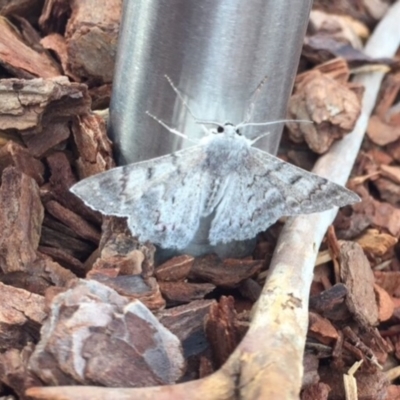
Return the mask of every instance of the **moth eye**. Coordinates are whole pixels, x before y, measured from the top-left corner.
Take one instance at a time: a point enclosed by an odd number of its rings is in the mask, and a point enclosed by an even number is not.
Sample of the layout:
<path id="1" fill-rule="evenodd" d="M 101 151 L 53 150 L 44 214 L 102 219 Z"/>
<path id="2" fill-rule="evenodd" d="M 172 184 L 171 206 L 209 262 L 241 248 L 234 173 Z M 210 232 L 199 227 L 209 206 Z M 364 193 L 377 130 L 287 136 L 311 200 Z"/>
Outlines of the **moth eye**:
<path id="1" fill-rule="evenodd" d="M 238 130 L 236 130 L 236 134 L 240 136 L 242 136 L 242 133 Z"/>
<path id="2" fill-rule="evenodd" d="M 217 131 L 219 133 L 223 133 L 224 131 L 224 127 L 220 126 L 218 126 Z"/>

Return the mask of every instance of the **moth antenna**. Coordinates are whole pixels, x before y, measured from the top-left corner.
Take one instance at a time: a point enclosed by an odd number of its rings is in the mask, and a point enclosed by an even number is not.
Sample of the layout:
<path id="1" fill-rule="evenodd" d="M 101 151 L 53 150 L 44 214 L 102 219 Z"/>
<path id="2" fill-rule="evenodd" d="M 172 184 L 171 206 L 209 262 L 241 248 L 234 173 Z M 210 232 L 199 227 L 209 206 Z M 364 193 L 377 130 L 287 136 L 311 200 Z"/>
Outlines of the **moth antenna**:
<path id="1" fill-rule="evenodd" d="M 209 134 L 208 130 L 207 129 L 194 114 L 191 110 L 188 104 L 172 80 L 169 76 L 165 74 L 164 77 L 165 77 L 176 94 L 193 119 L 202 126 L 203 131 L 207 134 Z"/>
<path id="2" fill-rule="evenodd" d="M 255 123 L 245 122 L 241 123 L 236 126 L 237 129 L 242 128 L 248 126 L 264 126 L 276 124 L 281 123 L 291 122 L 306 123 L 314 123 L 313 121 L 307 120 L 296 120 L 288 119 L 284 119 L 282 120 L 273 121 L 267 122 L 261 122 Z"/>
<path id="3" fill-rule="evenodd" d="M 170 127 L 164 122 L 160 119 L 155 116 L 148 111 L 146 111 L 147 116 L 148 115 L 161 125 L 170 132 L 189 141 L 193 143 L 197 143 L 196 142 L 188 138 L 187 135 L 184 134 L 175 129 Z"/>
<path id="4" fill-rule="evenodd" d="M 243 122 L 239 125 L 243 124 L 248 123 L 251 119 L 253 115 L 254 111 L 255 104 L 258 98 L 262 88 L 267 80 L 267 76 L 264 76 L 264 77 L 258 85 L 252 96 L 251 96 L 249 105 L 246 111 L 245 118 Z"/>

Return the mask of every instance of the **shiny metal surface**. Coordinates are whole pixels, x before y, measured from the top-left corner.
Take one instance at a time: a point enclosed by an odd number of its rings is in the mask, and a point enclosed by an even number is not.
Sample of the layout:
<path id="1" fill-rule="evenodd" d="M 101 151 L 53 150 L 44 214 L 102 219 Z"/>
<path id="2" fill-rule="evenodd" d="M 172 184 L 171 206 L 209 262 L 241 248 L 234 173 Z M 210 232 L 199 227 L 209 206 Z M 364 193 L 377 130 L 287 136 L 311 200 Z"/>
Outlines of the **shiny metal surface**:
<path id="1" fill-rule="evenodd" d="M 237 123 L 243 121 L 251 96 L 264 76 L 268 78 L 260 93 L 254 109 L 253 122 L 270 121 L 285 118 L 287 103 L 293 84 L 312 1 L 265 0 L 125 0 L 110 112 L 110 135 L 115 144 L 117 161 L 120 165 L 166 154 L 192 144 L 169 132 L 146 114 L 147 110 L 172 127 L 195 139 L 201 137 L 202 132 L 169 85 L 164 75 L 169 75 L 189 104 L 192 111 L 200 119 Z M 276 153 L 283 124 L 260 128 L 247 128 L 243 133 L 252 138 L 267 130 L 272 133 L 256 144 L 265 150 Z M 200 239 L 199 245 L 200 253 L 205 243 Z"/>

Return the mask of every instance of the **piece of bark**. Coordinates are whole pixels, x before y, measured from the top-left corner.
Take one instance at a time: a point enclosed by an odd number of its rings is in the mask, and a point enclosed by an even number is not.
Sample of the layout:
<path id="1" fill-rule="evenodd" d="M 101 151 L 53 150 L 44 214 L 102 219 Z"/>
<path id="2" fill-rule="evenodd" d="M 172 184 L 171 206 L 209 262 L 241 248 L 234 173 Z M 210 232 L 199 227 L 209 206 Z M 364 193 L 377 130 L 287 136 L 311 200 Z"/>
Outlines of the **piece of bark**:
<path id="1" fill-rule="evenodd" d="M 208 283 L 200 283 L 178 282 L 164 282 L 160 281 L 159 284 L 160 290 L 163 297 L 167 302 L 168 306 L 189 303 L 194 300 L 199 300 L 204 299 L 204 297 L 215 289 L 215 285 Z"/>
<path id="2" fill-rule="evenodd" d="M 8 349 L 4 352 L 0 353 L 0 381 L 7 385 L 9 388 L 13 389 L 18 396 L 18 399 L 23 400 L 28 399 L 25 395 L 25 390 L 33 386 L 42 386 L 40 380 L 33 376 L 28 369 L 28 361 L 34 349 L 33 343 L 28 343 L 25 347 L 20 350 L 14 348 Z M 8 398 L 2 396 L 2 400 L 15 400 L 14 396 Z"/>
<path id="3" fill-rule="evenodd" d="M 63 144 L 65 148 L 66 141 L 69 137 L 71 132 L 67 122 L 49 122 L 49 124 L 43 127 L 42 132 L 29 136 L 24 137 L 24 141 L 29 151 L 34 157 L 39 158 L 44 156 L 52 149 L 61 149 Z"/>
<path id="4" fill-rule="evenodd" d="M 28 342 L 36 342 L 39 337 L 39 331 L 40 327 L 47 315 L 45 309 L 44 297 L 25 290 L 6 285 L 0 282 L 0 348 L 2 352 L 12 348 L 22 349 Z"/>
<path id="5" fill-rule="evenodd" d="M 181 255 L 172 258 L 156 268 L 155 273 L 156 278 L 160 281 L 169 282 L 173 282 L 182 281 L 187 278 L 192 267 L 194 262 L 194 257 L 187 255 Z"/>
<path id="6" fill-rule="evenodd" d="M 400 297 L 400 271 L 374 271 L 375 283 L 385 290 L 391 296 Z"/>
<path id="7" fill-rule="evenodd" d="M 330 345 L 338 339 L 338 333 L 335 327 L 331 323 L 328 319 L 321 317 L 318 313 L 309 312 L 309 324 L 308 335 L 313 338 L 318 340 L 322 344 Z"/>
<path id="8" fill-rule="evenodd" d="M 386 391 L 389 383 L 384 373 L 380 371 L 372 374 L 359 369 L 354 376 L 357 382 L 358 396 L 357 400 L 384 400 L 386 397 Z M 330 366 L 325 366 L 320 368 L 321 381 L 329 385 L 331 389 L 329 396 L 329 400 L 342 400 L 346 398 L 344 393 L 343 376 L 347 371 L 346 369 L 342 370 L 335 369 Z"/>
<path id="9" fill-rule="evenodd" d="M 90 85 L 107 83 L 112 82 L 122 4 L 122 0 L 113 0 L 107 4 L 107 8 L 99 7 L 95 0 L 76 0 L 63 4 L 59 0 L 46 1 L 40 21 L 40 25 L 48 32 L 57 32 L 57 25 L 68 19 L 65 35 L 68 58 L 66 65 L 66 74 L 74 77 L 78 77 Z"/>
<path id="10" fill-rule="evenodd" d="M 95 244 L 98 244 L 100 240 L 100 232 L 96 229 L 84 219 L 76 214 L 72 211 L 64 207 L 56 201 L 48 201 L 45 206 L 47 212 L 73 230 L 79 238 L 80 237 L 86 239 Z"/>
<path id="11" fill-rule="evenodd" d="M 43 163 L 32 156 L 29 151 L 13 141 L 8 141 L 5 145 L 0 148 L 0 174 L 7 166 L 14 166 L 20 171 L 34 179 L 38 185 L 42 185 L 44 182 L 44 175 L 45 169 Z"/>
<path id="12" fill-rule="evenodd" d="M 329 396 L 329 393 L 331 390 L 330 386 L 322 382 L 319 382 L 307 388 L 302 392 L 301 396 L 301 400 L 328 400 Z"/>
<path id="13" fill-rule="evenodd" d="M 260 271 L 263 266 L 263 262 L 260 260 L 248 260 L 244 259 L 240 260 L 236 259 L 226 259 L 222 261 L 215 255 L 209 255 L 207 256 L 196 259 L 190 271 L 188 278 L 196 282 L 201 281 L 212 283 L 214 285 L 224 287 L 235 287 L 243 281 L 256 275 Z"/>
<path id="14" fill-rule="evenodd" d="M 310 309 L 314 310 L 320 313 L 331 310 L 338 305 L 342 304 L 348 292 L 347 287 L 342 283 L 338 283 L 328 289 L 321 292 L 317 295 L 310 296 L 310 302 L 309 300 Z"/>
<path id="15" fill-rule="evenodd" d="M 195 300 L 187 304 L 159 311 L 156 316 L 160 322 L 183 342 L 196 332 L 204 330 L 204 320 L 210 311 L 210 307 L 214 305 L 217 302 L 214 300 Z"/>
<path id="16" fill-rule="evenodd" d="M 78 173 L 80 179 L 82 179 L 109 169 L 115 166 L 112 154 L 112 148 L 110 140 L 108 139 L 105 122 L 101 117 L 95 114 L 88 114 L 75 118 L 71 128 L 79 155 L 76 165 Z"/>
<path id="17" fill-rule="evenodd" d="M 67 253 L 64 249 L 44 246 L 39 246 L 38 250 L 40 253 L 45 254 L 50 257 L 56 262 L 58 263 L 64 268 L 71 270 L 77 276 L 82 278 L 86 275 L 87 271 L 87 267 L 80 261 L 76 258 Z"/>
<path id="18" fill-rule="evenodd" d="M 162 295 L 158 284 L 154 277 L 144 278 L 140 275 L 122 275 L 114 277 L 112 275 L 111 277 L 101 273 L 101 270 L 93 270 L 87 274 L 87 278 L 100 282 L 116 291 L 120 295 L 131 301 L 135 300 L 139 300 L 152 311 L 158 311 L 165 307 L 165 301 L 162 296 Z"/>
<path id="19" fill-rule="evenodd" d="M 399 241 L 396 237 L 379 231 L 375 229 L 368 229 L 362 236 L 356 239 L 357 243 L 361 246 L 368 257 L 382 257 L 388 253 L 395 245 Z"/>
<path id="20" fill-rule="evenodd" d="M 4 283 L 30 291 L 30 292 L 43 295 L 47 288 L 53 285 L 63 287 L 71 280 L 77 277 L 70 271 L 64 268 L 49 257 L 41 253 L 37 252 L 37 257 L 31 264 L 27 265 L 23 271 L 10 272 L 4 275 L 0 275 L 0 281 Z"/>
<path id="21" fill-rule="evenodd" d="M 302 55 L 309 60 L 318 64 L 329 61 L 333 58 L 339 57 L 345 59 L 352 68 L 371 64 L 378 64 L 390 66 L 394 63 L 392 59 L 388 58 L 376 58 L 366 55 L 363 51 L 356 49 L 351 45 L 342 41 L 322 33 L 318 33 L 306 37 L 303 44 Z"/>
<path id="22" fill-rule="evenodd" d="M 50 78 L 60 76 L 61 72 L 55 62 L 44 52 L 36 52 L 33 48 L 29 47 L 19 34 L 15 26 L 8 20 L 4 17 L 0 16 L 0 64 L 11 74 L 19 78 L 25 78 L 27 79 L 40 77 L 45 78 Z"/>
<path id="23" fill-rule="evenodd" d="M 393 385 L 389 385 L 387 391 L 387 398 L 384 400 L 398 400 L 400 397 L 400 386 L 391 384 Z"/>
<path id="24" fill-rule="evenodd" d="M 87 207 L 82 201 L 69 191 L 71 186 L 76 183 L 76 179 L 72 171 L 70 163 L 65 153 L 61 152 L 54 152 L 46 158 L 46 160 L 50 168 L 51 175 L 49 179 L 50 187 L 49 185 L 50 193 L 47 197 L 56 200 L 65 207 L 73 211 L 94 224 L 100 225 L 102 221 L 101 215 Z"/>
<path id="25" fill-rule="evenodd" d="M 207 337 L 213 351 L 213 356 L 216 367 L 219 368 L 228 358 L 239 343 L 247 331 L 248 326 L 238 321 L 234 306 L 234 299 L 230 296 L 228 297 L 222 296 L 217 304 L 215 304 L 210 308 L 210 312 L 206 319 L 205 328 Z"/>
<path id="26" fill-rule="evenodd" d="M 71 73 L 67 74 L 68 68 L 68 51 L 67 44 L 65 38 L 61 34 L 57 33 L 51 33 L 40 40 L 41 45 L 46 49 L 51 51 L 56 54 L 57 58 L 61 65 L 63 70 L 63 73 L 68 75 L 73 81 L 79 81 L 79 77 L 75 76 Z"/>
<path id="27" fill-rule="evenodd" d="M 20 134 L 30 135 L 41 132 L 43 126 L 56 120 L 69 120 L 74 116 L 87 113 L 90 109 L 90 98 L 85 85 L 76 83 L 70 83 L 66 76 L 49 79 L 32 79 L 28 80 L 18 79 L 6 79 L 0 80 L 0 91 L 2 94 L 2 100 L 0 103 L 0 131 L 17 130 Z"/>
<path id="28" fill-rule="evenodd" d="M 174 383 L 182 375 L 184 364 L 180 341 L 160 323 L 146 307 L 138 301 L 130 302 L 106 286 L 94 281 L 80 280 L 71 286 L 69 290 L 58 295 L 52 300 L 50 316 L 44 324 L 41 333 L 41 340 L 30 359 L 29 366 L 32 372 L 44 382 L 53 385 L 62 385 L 76 383 L 108 386 L 113 387 L 119 386 L 125 387 L 148 386 Z"/>
<path id="29" fill-rule="evenodd" d="M 380 322 L 386 321 L 390 319 L 392 317 L 394 310 L 394 304 L 391 298 L 387 292 L 382 288 L 379 285 L 375 284 L 374 289 L 378 306 L 378 318 Z"/>
<path id="30" fill-rule="evenodd" d="M 298 142 L 305 140 L 310 148 L 315 152 L 319 154 L 325 153 L 334 141 L 341 138 L 353 129 L 361 111 L 360 101 L 357 95 L 345 85 L 316 70 L 310 72 L 308 76 L 297 86 L 294 95 L 291 97 L 289 105 L 289 116 L 291 119 L 310 120 L 314 124 L 293 122 L 287 123 L 290 137 L 293 141 Z"/>
<path id="31" fill-rule="evenodd" d="M 115 276 L 122 275 L 140 275 L 147 278 L 153 275 L 154 269 L 154 249 L 142 244 L 130 235 L 116 231 L 113 231 L 106 239 L 103 233 L 102 242 L 100 249 L 100 256 L 93 265 L 92 274 L 101 274 L 103 270 L 115 269 L 117 272 Z"/>
<path id="32" fill-rule="evenodd" d="M 2 177 L 2 184 L 0 190 L 0 202 L 1 206 L 0 221 L 1 230 L 0 235 L 0 267 L 4 275 L 0 275 L 0 281 L 41 294 L 50 285 L 64 286 L 67 281 L 76 276 L 37 251 L 41 234 L 41 226 L 44 214 L 39 195 L 39 189 L 35 181 L 30 177 L 22 173 L 13 167 L 9 167 L 4 170 Z"/>
<path id="33" fill-rule="evenodd" d="M 93 252 L 96 247 L 87 241 L 80 240 L 73 235 L 69 234 L 67 227 L 60 228 L 52 221 L 49 227 L 50 217 L 45 216 L 44 224 L 42 227 L 42 232 L 40 240 L 40 246 L 48 247 L 52 247 L 56 249 L 60 249 L 68 254 L 68 255 L 81 261 L 86 260 Z"/>
<path id="34" fill-rule="evenodd" d="M 399 126 L 392 126 L 385 122 L 381 120 L 378 116 L 375 115 L 370 118 L 368 126 L 367 134 L 370 140 L 374 143 L 380 146 L 385 146 L 392 143 L 396 141 L 400 138 L 400 130 Z"/>
<path id="35" fill-rule="evenodd" d="M 0 225 L 1 229 L 0 234 L 0 267 L 3 273 L 8 273 L 18 271 L 24 271 L 36 260 L 37 256 L 36 251 L 38 247 L 44 213 L 39 194 L 39 189 L 34 179 L 24 174 L 13 167 L 8 167 L 3 171 L 2 178 L 2 184 L 0 190 Z"/>
<path id="36" fill-rule="evenodd" d="M 108 109 L 109 105 L 110 105 L 111 97 L 112 85 L 110 84 L 104 84 L 104 85 L 91 88 L 89 91 L 92 101 L 92 109 L 95 110 L 103 110 Z"/>
<path id="37" fill-rule="evenodd" d="M 305 352 L 303 359 L 303 363 L 304 373 L 302 381 L 302 389 L 306 388 L 319 382 L 320 378 L 318 372 L 319 361 L 318 357 L 314 354 L 307 352 Z"/>
<path id="38" fill-rule="evenodd" d="M 346 242 L 342 241 L 340 244 L 340 275 L 342 282 L 346 285 L 348 292 L 346 299 L 347 306 L 354 317 L 362 326 L 376 326 L 378 322 L 378 309 L 375 297 L 374 288 L 374 276 L 369 263 L 360 245 L 353 242 Z"/>
<path id="39" fill-rule="evenodd" d="M 380 199 L 388 203 L 389 203 L 397 208 L 400 204 L 400 185 L 396 183 L 391 179 L 386 178 L 382 176 L 375 180 L 374 181 L 374 185 L 378 191 Z"/>
<path id="40" fill-rule="evenodd" d="M 43 0 L 0 0 L 0 14 L 6 16 L 18 15 L 26 17 L 30 16 L 34 19 L 39 17 L 43 6 Z"/>
<path id="41" fill-rule="evenodd" d="M 335 226 L 337 226 L 338 237 L 346 238 L 351 238 L 362 233 L 369 225 L 378 228 L 383 228 L 393 236 L 398 238 L 400 235 L 400 209 L 397 208 L 388 203 L 375 200 L 367 190 L 361 186 L 351 187 L 361 196 L 362 202 L 350 206 L 353 211 L 350 218 L 341 213 L 335 222 Z"/>
<path id="42" fill-rule="evenodd" d="M 262 290 L 262 286 L 256 281 L 254 279 L 248 278 L 242 282 L 239 288 L 240 293 L 244 298 L 249 300 L 253 303 L 257 301 L 259 297 Z"/>

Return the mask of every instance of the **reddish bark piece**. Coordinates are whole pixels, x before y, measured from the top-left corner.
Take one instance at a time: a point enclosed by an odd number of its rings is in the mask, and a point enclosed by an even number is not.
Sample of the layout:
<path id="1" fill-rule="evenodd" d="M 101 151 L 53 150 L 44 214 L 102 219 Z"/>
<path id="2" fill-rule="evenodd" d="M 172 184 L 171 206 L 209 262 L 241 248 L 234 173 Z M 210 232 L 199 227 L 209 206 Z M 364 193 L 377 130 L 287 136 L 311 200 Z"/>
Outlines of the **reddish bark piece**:
<path id="1" fill-rule="evenodd" d="M 368 28 L 360 21 L 355 20 L 348 16 L 340 15 L 334 15 L 318 10 L 312 10 L 310 15 L 309 30 L 312 31 L 313 35 L 325 35 L 344 44 L 350 44 L 355 49 L 362 49 L 362 39 L 366 39 L 370 33 Z"/>
<path id="2" fill-rule="evenodd" d="M 342 212 L 335 222 L 335 225 L 339 225 L 340 235 L 342 237 L 351 238 L 363 232 L 367 227 L 371 226 L 384 229 L 395 237 L 400 237 L 400 209 L 394 207 L 390 204 L 376 200 L 369 194 L 365 188 L 359 186 L 355 188 L 362 199 L 362 202 L 352 205 L 353 212 L 350 218 L 346 217 Z"/>
<path id="3" fill-rule="evenodd" d="M 92 273 L 88 277 L 102 283 L 115 290 L 119 294 L 130 300 L 139 300 L 152 311 L 157 311 L 163 309 L 165 306 L 165 301 L 162 296 L 159 286 L 154 278 L 144 278 L 140 275 L 121 275 L 114 278 L 100 274 Z"/>
<path id="4" fill-rule="evenodd" d="M 102 274 L 95 270 L 92 272 L 88 273 L 87 278 L 100 282 L 116 291 L 119 294 L 132 301 L 138 299 L 148 308 L 153 311 L 157 311 L 165 307 L 165 301 L 161 295 L 160 288 L 156 280 L 152 277 L 144 278 L 140 275 L 123 275 L 112 277 Z"/>
<path id="5" fill-rule="evenodd" d="M 34 179 L 38 185 L 44 184 L 44 167 L 43 163 L 36 159 L 24 148 L 18 144 L 12 141 L 10 141 L 0 148 L 0 171 L 1 173 L 6 167 L 11 166 L 15 167 L 20 171 Z"/>
<path id="6" fill-rule="evenodd" d="M 92 101 L 92 109 L 95 110 L 99 110 L 108 109 L 110 103 L 111 97 L 112 85 L 110 84 L 104 84 L 104 85 L 91 88 L 89 91 Z"/>
<path id="7" fill-rule="evenodd" d="M 391 205 L 396 206 L 396 210 L 400 204 L 400 185 L 396 183 L 391 179 L 386 178 L 382 176 L 375 180 L 374 181 L 374 185 L 378 191 L 380 196 L 380 199 L 388 203 Z"/>
<path id="8" fill-rule="evenodd" d="M 198 331 L 204 329 L 204 320 L 210 311 L 210 307 L 214 305 L 217 302 L 214 300 L 195 300 L 187 304 L 159 311 L 156 315 L 159 321 L 168 329 L 179 338 L 182 342 Z"/>
<path id="9" fill-rule="evenodd" d="M 160 290 L 163 296 L 166 300 L 168 305 L 173 305 L 180 304 L 189 303 L 194 300 L 200 300 L 215 289 L 215 285 L 208 283 L 200 283 L 178 282 L 159 282 Z"/>
<path id="10" fill-rule="evenodd" d="M 61 64 L 64 75 L 68 70 L 68 53 L 67 44 L 65 38 L 61 34 L 57 33 L 51 33 L 40 40 L 40 44 L 46 49 L 50 50 L 56 54 Z M 74 81 L 79 81 L 79 77 L 74 76 L 71 74 L 66 74 Z"/>
<path id="11" fill-rule="evenodd" d="M 316 339 L 323 344 L 330 345 L 337 340 L 339 336 L 336 328 L 332 325 L 328 319 L 322 317 L 318 314 L 311 312 L 309 314 L 309 326 L 308 335 Z"/>
<path id="12" fill-rule="evenodd" d="M 8 273 L 18 271 L 25 271 L 27 267 L 36 260 L 37 256 L 36 252 L 39 242 L 44 212 L 40 199 L 38 186 L 32 178 L 22 173 L 13 167 L 8 167 L 3 171 L 2 178 L 2 184 L 0 190 L 0 267 L 3 273 Z"/>
<path id="13" fill-rule="evenodd" d="M 89 275 L 94 274 L 100 274 L 103 269 L 107 270 L 114 269 L 118 270 L 117 275 L 141 275 L 145 278 L 149 277 L 153 275 L 154 261 L 154 248 L 144 245 L 130 235 L 116 231 L 113 231 L 110 236 L 106 238 L 103 232 L 100 256 L 93 265 L 93 269 Z"/>
<path id="14" fill-rule="evenodd" d="M 310 296 L 310 308 L 318 312 L 323 312 L 331 310 L 336 306 L 342 304 L 348 292 L 347 288 L 343 283 L 339 283 L 326 290 L 316 295 Z"/>
<path id="15" fill-rule="evenodd" d="M 48 201 L 45 205 L 46 211 L 50 213 L 53 217 L 57 219 L 69 227 L 75 232 L 77 236 L 88 240 L 95 244 L 98 244 L 100 237 L 100 232 L 97 230 L 85 220 L 81 217 L 76 214 L 72 211 L 64 207 L 56 201 Z"/>
<path id="16" fill-rule="evenodd" d="M 80 280 L 67 291 L 56 296 L 51 305 L 50 317 L 43 326 L 41 340 L 30 360 L 29 364 L 31 371 L 47 384 L 60 385 L 75 383 L 107 386 L 133 387 L 175 383 L 183 373 L 184 363 L 180 342 L 178 338 L 161 325 L 151 312 L 139 301 L 129 302 L 111 289 L 97 282 L 88 280 Z"/>
<path id="17" fill-rule="evenodd" d="M 113 0 L 107 3 L 107 7 L 98 7 L 98 2 L 91 0 L 64 2 L 53 0 L 46 2 L 40 22 L 41 26 L 47 31 L 57 31 L 57 25 L 61 23 L 67 18 L 69 19 L 66 28 L 65 35 L 68 58 L 66 73 L 71 76 L 79 77 L 81 81 L 86 81 L 90 84 L 111 82 L 113 74 L 122 2 L 121 0 Z"/>
<path id="18" fill-rule="evenodd" d="M 39 335 L 39 327 L 47 316 L 44 307 L 45 306 L 44 297 L 27 291 L 0 283 L 0 349 L 4 351 L 11 348 L 16 348 L 20 349 L 29 342 L 35 340 Z"/>
<path id="19" fill-rule="evenodd" d="M 398 400 L 400 397 L 400 386 L 396 385 L 389 385 L 387 391 L 387 398 L 384 400 Z"/>
<path id="20" fill-rule="evenodd" d="M 367 134 L 371 141 L 378 145 L 383 146 L 387 145 L 394 142 L 400 138 L 400 128 L 397 126 L 392 126 L 387 123 L 383 122 L 378 116 L 374 115 L 370 118 L 368 126 Z"/>
<path id="21" fill-rule="evenodd" d="M 322 382 L 319 382 L 307 388 L 302 392 L 301 396 L 301 400 L 328 400 L 329 396 L 329 393 L 331 390 L 330 386 Z"/>
<path id="22" fill-rule="evenodd" d="M 374 271 L 375 283 L 385 290 L 390 296 L 400 297 L 400 271 Z"/>
<path id="23" fill-rule="evenodd" d="M 79 277 L 84 277 L 87 271 L 87 269 L 83 263 L 76 258 L 66 252 L 64 249 L 44 246 L 39 246 L 39 252 L 48 256 L 58 263 L 63 267 L 70 270 Z"/>
<path id="24" fill-rule="evenodd" d="M 311 71 L 308 77 L 303 80 L 297 87 L 295 93 L 290 100 L 289 109 L 289 117 L 292 119 L 311 120 L 315 124 L 295 123 L 288 123 L 290 137 L 293 141 L 300 142 L 305 140 L 310 148 L 315 152 L 319 154 L 325 153 L 334 141 L 341 138 L 346 134 L 352 131 L 360 113 L 361 107 L 360 102 L 356 94 L 346 86 L 325 75 L 318 71 Z"/>
<path id="25" fill-rule="evenodd" d="M 302 381 L 302 389 L 306 388 L 319 382 L 320 378 L 318 372 L 319 360 L 316 354 L 305 352 L 303 359 L 303 363 L 304 373 Z"/>
<path id="26" fill-rule="evenodd" d="M 386 400 L 386 391 L 389 383 L 384 372 L 378 371 L 371 373 L 359 369 L 354 376 L 357 382 L 358 400 L 368 400 L 372 399 L 377 400 Z M 329 394 L 329 400 L 342 400 L 346 398 L 344 391 L 343 379 L 343 375 L 347 373 L 349 368 L 340 370 L 335 368 L 332 366 L 321 367 L 320 369 L 321 381 L 330 386 L 331 390 Z"/>
<path id="27" fill-rule="evenodd" d="M 97 224 L 101 223 L 102 219 L 101 215 L 84 205 L 82 201 L 69 191 L 69 188 L 76 183 L 76 179 L 72 171 L 70 163 L 65 153 L 59 152 L 54 152 L 46 158 L 46 160 L 50 168 L 51 174 L 49 181 L 49 188 L 50 194 L 48 195 L 49 199 L 54 199 L 56 200 L 65 207 L 80 215 L 89 221 Z"/>
<path id="28" fill-rule="evenodd" d="M 237 315 L 234 308 L 234 299 L 230 296 L 228 297 L 222 296 L 219 302 L 211 307 L 210 312 L 207 318 L 205 327 L 208 340 L 213 351 L 213 355 L 216 366 L 218 368 L 225 362 L 244 336 L 247 330 L 248 326 L 237 319 Z"/>
<path id="29" fill-rule="evenodd" d="M 44 221 L 42 227 L 42 232 L 40 240 L 40 246 L 55 248 L 57 250 L 61 250 L 72 257 L 82 261 L 87 259 L 92 254 L 95 249 L 94 245 L 87 241 L 81 240 L 67 227 L 54 219 L 50 215 L 45 215 Z"/>
<path id="30" fill-rule="evenodd" d="M 62 74 L 55 62 L 44 52 L 38 52 L 28 46 L 18 33 L 19 31 L 4 17 L 0 19 L 0 61 L 3 67 L 12 74 L 20 78 L 34 78 L 36 77 L 49 78 L 58 76 Z"/>
<path id="31" fill-rule="evenodd" d="M 388 178 L 394 182 L 398 184 L 400 184 L 400 167 L 396 166 L 382 165 L 380 167 L 382 175 Z"/>
<path id="32" fill-rule="evenodd" d="M 203 281 L 211 283 L 217 286 L 228 287 L 235 287 L 247 278 L 251 278 L 261 270 L 263 263 L 261 260 L 233 259 L 226 259 L 222 261 L 215 255 L 209 255 L 195 260 L 188 277 L 194 281 Z"/>
<path id="33" fill-rule="evenodd" d="M 398 239 L 389 234 L 383 233 L 375 229 L 368 229 L 361 237 L 357 238 L 357 242 L 363 249 L 366 254 L 371 257 L 382 257 L 388 253 L 398 241 Z"/>
<path id="34" fill-rule="evenodd" d="M 70 83 L 66 77 L 59 77 L 50 79 L 32 79 L 28 80 L 16 79 L 6 79 L 0 80 L 0 90 L 2 94 L 2 101 L 0 104 L 0 131 L 17 130 L 22 134 L 29 135 L 42 132 L 43 127 L 50 122 L 68 120 L 77 115 L 88 113 L 90 109 L 90 98 L 85 85 L 76 83 Z"/>
<path id="35" fill-rule="evenodd" d="M 9 387 L 15 391 L 19 399 L 23 400 L 27 398 L 25 395 L 25 390 L 33 386 L 42 386 L 40 380 L 33 376 L 28 369 L 28 361 L 34 349 L 33 343 L 29 343 L 24 348 L 20 350 L 13 348 L 7 350 L 7 351 L 0 353 L 0 381 L 4 383 Z"/>
<path id="36" fill-rule="evenodd" d="M 346 304 L 356 320 L 364 326 L 375 326 L 378 322 L 378 309 L 373 288 L 374 282 L 374 276 L 369 263 L 360 245 L 356 243 L 342 241 L 340 244 L 340 276 L 348 291 L 346 299 Z"/>
<path id="37" fill-rule="evenodd" d="M 70 129 L 67 122 L 49 122 L 48 125 L 43 126 L 42 132 L 29 136 L 24 137 L 24 141 L 30 152 L 34 157 L 41 158 L 52 149 L 59 147 L 64 144 L 70 135 Z"/>
<path id="38" fill-rule="evenodd" d="M 378 305 L 378 317 L 380 322 L 386 321 L 390 319 L 392 317 L 394 310 L 394 304 L 389 294 L 382 288 L 379 285 L 375 284 L 374 289 Z"/>
<path id="39" fill-rule="evenodd" d="M 82 179 L 97 173 L 103 172 L 115 166 L 112 155 L 112 149 L 110 140 L 108 138 L 104 119 L 96 114 L 79 116 L 73 120 L 72 130 L 79 154 L 79 158 L 76 162 L 79 177 Z"/>
<path id="40" fill-rule="evenodd" d="M 168 282 L 174 282 L 186 280 L 194 262 L 194 257 L 187 255 L 180 255 L 172 258 L 156 268 L 155 273 L 156 278 L 161 281 Z"/>

